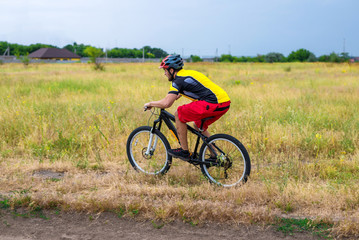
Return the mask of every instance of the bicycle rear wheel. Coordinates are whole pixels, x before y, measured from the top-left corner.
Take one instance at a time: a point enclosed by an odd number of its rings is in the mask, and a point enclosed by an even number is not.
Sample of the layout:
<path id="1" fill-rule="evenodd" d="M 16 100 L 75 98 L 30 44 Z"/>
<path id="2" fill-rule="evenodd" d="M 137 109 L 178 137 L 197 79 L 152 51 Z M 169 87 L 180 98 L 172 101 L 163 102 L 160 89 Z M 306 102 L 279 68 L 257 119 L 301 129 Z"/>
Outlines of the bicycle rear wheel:
<path id="1" fill-rule="evenodd" d="M 134 130 L 128 137 L 126 149 L 128 158 L 131 164 L 135 170 L 140 171 L 144 173 L 154 175 L 165 174 L 169 169 L 172 162 L 172 157 L 167 154 L 167 149 L 170 149 L 170 145 L 165 137 L 159 130 L 155 130 L 153 134 L 151 134 L 151 127 L 147 126 L 143 126 Z"/>
<path id="2" fill-rule="evenodd" d="M 207 141 L 215 152 L 217 156 L 215 158 L 210 156 L 214 155 L 210 148 L 208 144 L 204 143 L 203 144 L 200 151 L 200 158 L 202 162 L 206 161 L 206 164 L 201 164 L 201 171 L 207 178 L 210 182 L 221 186 L 228 187 L 234 186 L 241 183 L 245 183 L 250 175 L 251 165 L 249 156 L 247 151 L 243 145 L 235 138 L 229 135 L 223 134 L 217 134 L 208 138 Z M 207 162 L 211 162 L 210 164 Z"/>

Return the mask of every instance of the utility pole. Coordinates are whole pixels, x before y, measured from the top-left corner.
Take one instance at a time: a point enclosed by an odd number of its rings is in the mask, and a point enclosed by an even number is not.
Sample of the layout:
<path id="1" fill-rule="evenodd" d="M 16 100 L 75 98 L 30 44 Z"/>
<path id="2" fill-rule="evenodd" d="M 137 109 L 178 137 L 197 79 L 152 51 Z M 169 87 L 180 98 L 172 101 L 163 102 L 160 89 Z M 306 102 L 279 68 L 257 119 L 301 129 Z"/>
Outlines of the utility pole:
<path id="1" fill-rule="evenodd" d="M 345 43 L 346 39 L 344 37 L 343 44 L 343 53 L 345 53 Z"/>
<path id="2" fill-rule="evenodd" d="M 215 58 L 215 62 L 219 61 L 218 60 L 218 48 L 216 48 Z"/>
<path id="3" fill-rule="evenodd" d="M 143 49 L 143 62 L 145 62 L 144 50 L 144 46 Z"/>
<path id="4" fill-rule="evenodd" d="M 8 46 L 3 55 L 4 56 L 6 56 L 7 53 L 7 56 L 10 56 L 10 47 Z"/>

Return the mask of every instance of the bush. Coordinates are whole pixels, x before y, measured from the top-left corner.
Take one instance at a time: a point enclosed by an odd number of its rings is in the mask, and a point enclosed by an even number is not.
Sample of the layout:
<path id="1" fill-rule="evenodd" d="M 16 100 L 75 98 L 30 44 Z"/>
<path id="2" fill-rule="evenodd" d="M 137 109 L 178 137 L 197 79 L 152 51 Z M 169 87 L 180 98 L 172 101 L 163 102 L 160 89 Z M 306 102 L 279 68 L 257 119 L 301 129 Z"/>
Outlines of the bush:
<path id="1" fill-rule="evenodd" d="M 103 71 L 104 69 L 104 67 L 101 62 L 99 62 L 98 58 L 104 55 L 104 51 L 103 53 L 102 49 L 93 47 L 89 46 L 91 47 L 87 47 L 84 51 L 84 53 L 88 55 L 90 58 L 91 64 L 92 62 L 95 66 L 94 67 L 95 70 L 99 70 Z"/>
<path id="2" fill-rule="evenodd" d="M 20 53 L 18 52 L 16 53 L 15 54 L 16 58 L 20 60 L 24 65 L 26 67 L 29 65 L 30 61 L 29 57 L 28 59 L 28 54 L 27 52 L 25 56 L 20 56 Z"/>
<path id="3" fill-rule="evenodd" d="M 23 66 L 28 66 L 30 62 L 30 60 L 28 56 L 23 56 L 22 58 L 21 56 L 21 62 L 25 65 Z"/>

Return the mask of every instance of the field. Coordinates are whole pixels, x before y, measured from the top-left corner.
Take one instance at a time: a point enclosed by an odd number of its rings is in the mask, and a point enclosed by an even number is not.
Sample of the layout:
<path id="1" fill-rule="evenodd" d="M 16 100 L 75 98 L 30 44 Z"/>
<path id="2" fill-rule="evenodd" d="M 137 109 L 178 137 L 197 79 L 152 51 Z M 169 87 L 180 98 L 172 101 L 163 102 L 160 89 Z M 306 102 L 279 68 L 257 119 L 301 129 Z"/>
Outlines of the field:
<path id="1" fill-rule="evenodd" d="M 16 208 L 22 206 L 32 209 L 56 209 L 64 211 L 76 211 L 93 212 L 112 211 L 120 215 L 166 222 L 178 219 L 195 225 L 207 221 L 234 223 L 277 223 L 286 219 L 312 219 L 306 223 L 317 226 L 321 223 L 328 224 L 330 233 L 334 236 L 359 236 L 359 64 L 309 63 L 253 64 L 206 63 L 186 64 L 186 68 L 200 71 L 211 78 L 228 92 L 232 102 L 230 111 L 210 128 L 211 133 L 228 133 L 238 138 L 248 149 L 252 162 L 252 172 L 247 184 L 234 188 L 225 189 L 211 185 L 203 177 L 199 169 L 176 159 L 167 175 L 160 177 L 150 177 L 136 173 L 128 162 L 125 148 L 128 135 L 136 127 L 149 124 L 151 113 L 142 111 L 144 103 L 164 97 L 169 90 L 169 83 L 156 64 L 107 64 L 104 71 L 94 71 L 89 64 L 33 64 L 26 67 L 20 64 L 0 64 L 0 208 Z M 168 111 L 174 112 L 176 107 L 188 101 L 181 98 Z M 171 135 L 165 131 L 172 147 L 178 147 Z"/>

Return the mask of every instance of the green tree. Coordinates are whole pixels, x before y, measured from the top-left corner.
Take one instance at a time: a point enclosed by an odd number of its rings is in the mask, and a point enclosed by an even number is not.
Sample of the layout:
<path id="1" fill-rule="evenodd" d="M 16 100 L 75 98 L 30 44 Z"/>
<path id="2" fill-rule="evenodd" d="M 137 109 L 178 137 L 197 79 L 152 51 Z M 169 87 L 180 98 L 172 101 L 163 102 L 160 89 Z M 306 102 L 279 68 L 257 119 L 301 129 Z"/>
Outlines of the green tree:
<path id="1" fill-rule="evenodd" d="M 149 52 L 147 52 L 146 55 L 147 58 L 155 58 L 155 55 L 153 53 Z"/>
<path id="2" fill-rule="evenodd" d="M 163 50 L 159 48 L 152 48 L 149 46 L 144 46 L 141 50 L 142 52 L 144 48 L 145 56 L 145 57 L 152 58 L 162 58 L 167 56 L 169 54 Z M 146 54 L 149 53 L 151 54 Z M 135 50 L 137 50 L 136 48 Z"/>
<path id="3" fill-rule="evenodd" d="M 310 62 L 316 62 L 317 60 L 316 56 L 312 53 L 311 53 L 308 58 L 307 61 Z"/>
<path id="4" fill-rule="evenodd" d="M 332 62 L 337 62 L 337 63 L 339 62 L 343 62 L 343 60 L 339 55 L 334 52 L 332 52 L 329 56 L 329 61 Z"/>
<path id="5" fill-rule="evenodd" d="M 72 44 L 65 45 L 67 46 L 63 47 L 70 51 L 74 53 L 75 53 L 81 57 L 91 57 L 85 53 L 85 49 L 89 47 L 93 47 L 89 45 L 79 44 L 78 44 L 75 42 L 71 45 Z"/>
<path id="6" fill-rule="evenodd" d="M 350 59 L 349 54 L 348 52 L 342 52 L 340 55 L 343 60 L 346 61 Z"/>
<path id="7" fill-rule="evenodd" d="M 310 58 L 312 58 L 316 56 L 308 50 L 301 48 L 303 49 L 296 50 L 298 51 L 293 51 L 289 54 L 288 59 L 289 62 L 297 62 L 295 61 L 303 62 L 308 61 L 309 57 L 312 55 L 314 55 Z"/>
<path id="8" fill-rule="evenodd" d="M 63 47 L 63 48 L 68 50 L 74 53 L 75 53 L 75 49 L 73 45 L 69 44 Z"/>
<path id="9" fill-rule="evenodd" d="M 233 57 L 232 60 L 234 62 L 247 62 L 248 60 L 248 58 L 243 56 L 241 57 Z"/>
<path id="10" fill-rule="evenodd" d="M 265 62 L 265 55 L 257 54 L 257 57 L 256 57 L 258 60 L 258 62 Z"/>
<path id="11" fill-rule="evenodd" d="M 8 45 L 8 42 L 2 41 L 0 43 L 0 55 L 3 55 L 8 47 L 9 43 Z"/>
<path id="12" fill-rule="evenodd" d="M 220 62 L 233 62 L 234 58 L 232 55 L 228 54 L 229 55 L 223 54 L 219 59 Z"/>
<path id="13" fill-rule="evenodd" d="M 168 54 L 167 52 L 159 48 L 152 48 L 151 50 L 151 54 L 152 52 L 155 56 L 155 58 L 163 58 L 167 56 Z"/>
<path id="14" fill-rule="evenodd" d="M 272 52 L 268 53 L 268 54 L 264 56 L 264 61 L 269 63 L 278 62 L 282 62 L 285 58 L 283 54 L 274 52 Z"/>
<path id="15" fill-rule="evenodd" d="M 191 55 L 190 58 L 191 62 L 201 62 L 204 60 L 199 57 L 200 56 L 195 55 Z"/>
<path id="16" fill-rule="evenodd" d="M 329 56 L 327 55 L 323 55 L 319 57 L 318 60 L 320 62 L 329 62 Z"/>
<path id="17" fill-rule="evenodd" d="M 104 54 L 103 50 L 99 48 L 94 48 L 96 47 L 88 46 L 84 51 L 84 55 L 85 53 L 88 57 L 89 55 L 90 60 L 94 65 L 94 69 L 97 70 L 104 70 L 104 66 L 102 64 L 98 59 L 98 58 L 103 56 Z"/>
<path id="18" fill-rule="evenodd" d="M 35 43 L 37 44 L 32 44 L 28 46 L 18 44 L 14 44 L 6 42 L 0 42 L 0 55 L 2 55 L 9 46 L 10 50 L 10 54 L 22 56 L 28 55 L 28 53 L 31 53 L 41 48 L 57 48 L 56 46 L 45 44 Z"/>
<path id="19" fill-rule="evenodd" d="M 39 49 L 44 48 L 59 48 L 57 47 L 52 45 L 37 43 L 36 44 L 32 44 L 25 48 L 28 50 L 25 52 L 31 53 Z"/>

